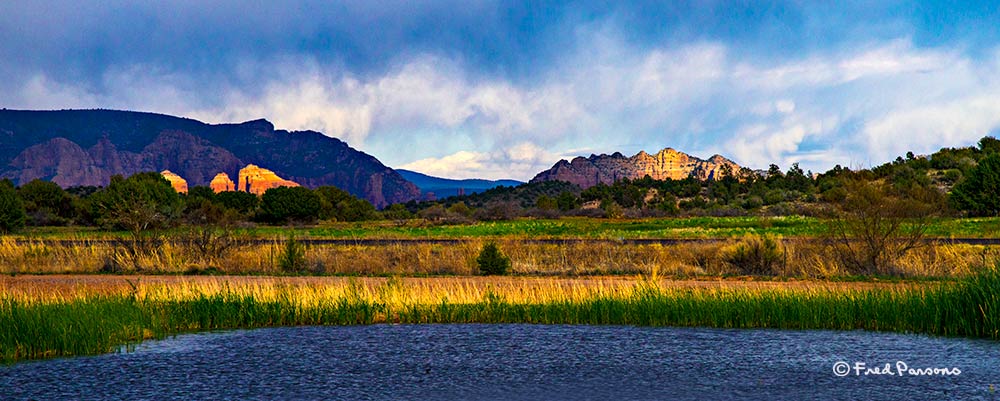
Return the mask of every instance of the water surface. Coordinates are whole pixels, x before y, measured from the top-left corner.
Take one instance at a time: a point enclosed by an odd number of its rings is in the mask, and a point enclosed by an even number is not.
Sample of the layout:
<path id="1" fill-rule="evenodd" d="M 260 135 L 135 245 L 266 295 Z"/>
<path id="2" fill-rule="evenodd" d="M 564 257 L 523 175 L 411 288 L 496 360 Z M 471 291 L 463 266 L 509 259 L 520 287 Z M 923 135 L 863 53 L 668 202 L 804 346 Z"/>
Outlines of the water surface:
<path id="1" fill-rule="evenodd" d="M 1000 399 L 988 389 L 990 384 L 1000 385 L 1000 342 L 864 332 L 733 330 L 694 328 L 646 328 L 623 326 L 463 325 L 383 325 L 332 327 L 297 327 L 193 334 L 140 344 L 134 352 L 30 362 L 0 367 L 0 399 L 566 399 L 929 399 Z M 889 363 L 894 371 L 901 360 L 911 368 L 935 367 L 961 370 L 957 376 L 857 375 L 852 366 L 859 361 L 872 368 Z M 853 368 L 842 378 L 833 372 L 836 362 L 847 362 Z"/>

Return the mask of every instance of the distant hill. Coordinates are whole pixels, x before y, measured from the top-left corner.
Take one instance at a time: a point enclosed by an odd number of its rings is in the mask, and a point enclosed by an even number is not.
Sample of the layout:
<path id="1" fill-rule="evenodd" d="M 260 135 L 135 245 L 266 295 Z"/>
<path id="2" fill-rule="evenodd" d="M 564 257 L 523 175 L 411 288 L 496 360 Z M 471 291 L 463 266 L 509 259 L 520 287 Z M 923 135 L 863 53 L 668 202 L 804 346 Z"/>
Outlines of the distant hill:
<path id="1" fill-rule="evenodd" d="M 401 169 L 394 170 L 408 181 L 416 185 L 424 195 L 431 192 L 438 199 L 459 195 L 459 191 L 467 195 L 478 193 L 500 186 L 506 186 L 511 187 L 523 184 L 523 182 L 514 180 L 456 179 L 450 179 L 435 177 L 413 171 Z"/>
<path id="2" fill-rule="evenodd" d="M 274 125 L 264 119 L 235 124 L 206 124 L 195 120 L 151 113 L 103 110 L 22 111 L 0 109 L 0 178 L 9 178 L 19 185 L 35 179 L 50 180 L 64 187 L 84 185 L 106 185 L 113 174 L 131 175 L 138 172 L 169 170 L 186 180 L 191 186 L 208 185 L 219 172 L 236 178 L 240 169 L 248 164 L 255 164 L 306 187 L 332 185 L 368 200 L 378 207 L 416 199 L 421 195 L 418 188 L 375 158 L 352 148 L 342 141 L 314 131 L 295 131 L 275 130 Z"/>
<path id="3" fill-rule="evenodd" d="M 740 170 L 740 165 L 720 155 L 715 155 L 708 159 L 704 160 L 667 147 L 654 155 L 642 151 L 631 157 L 627 157 L 618 152 L 611 155 L 592 155 L 588 158 L 576 157 L 572 161 L 562 160 L 558 162 L 550 169 L 537 174 L 530 182 L 557 181 L 566 181 L 586 189 L 599 183 L 610 184 L 621 179 L 638 179 L 648 175 L 654 179 L 682 179 L 690 177 L 702 180 L 712 179 L 724 166 L 728 166 L 734 174 Z"/>

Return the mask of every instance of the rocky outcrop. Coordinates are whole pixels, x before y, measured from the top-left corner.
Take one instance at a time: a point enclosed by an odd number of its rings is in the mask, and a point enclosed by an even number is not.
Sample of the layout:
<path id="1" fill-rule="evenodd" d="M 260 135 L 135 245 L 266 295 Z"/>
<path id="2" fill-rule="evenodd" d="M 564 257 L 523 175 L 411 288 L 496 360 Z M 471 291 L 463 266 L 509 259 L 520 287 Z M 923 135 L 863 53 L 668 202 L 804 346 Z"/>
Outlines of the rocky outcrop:
<path id="1" fill-rule="evenodd" d="M 38 178 L 53 181 L 65 187 L 85 185 L 105 186 L 115 174 L 129 175 L 144 171 L 169 170 L 186 179 L 190 186 L 208 186 L 220 171 L 234 178 L 241 167 L 251 164 L 264 166 L 278 176 L 311 188 L 327 185 L 336 186 L 381 207 L 420 198 L 420 189 L 373 157 L 352 148 L 342 141 L 313 131 L 290 132 L 277 129 L 264 119 L 238 124 L 209 125 L 194 120 L 149 113 L 103 110 L 26 111 L 0 109 L 0 179 L 9 178 L 19 185 Z"/>
<path id="2" fill-rule="evenodd" d="M 159 173 L 169 182 L 176 192 L 181 193 L 188 193 L 188 185 L 186 180 L 174 173 L 168 170 L 165 170 Z"/>
<path id="3" fill-rule="evenodd" d="M 218 173 L 212 180 L 209 185 L 210 187 L 215 193 L 231 191 L 235 191 L 235 184 L 226 173 Z"/>
<path id="4" fill-rule="evenodd" d="M 253 193 L 257 195 L 261 195 L 269 189 L 279 187 L 296 187 L 301 186 L 297 183 L 280 177 L 272 171 L 252 164 L 250 164 L 239 171 L 239 181 L 238 190 L 241 191 Z"/>
<path id="5" fill-rule="evenodd" d="M 611 155 L 592 155 L 588 158 L 578 157 L 571 161 L 561 160 L 550 169 L 537 174 L 530 182 L 551 181 L 567 181 L 586 189 L 599 183 L 610 184 L 621 179 L 638 179 L 647 176 L 658 180 L 671 179 L 677 180 L 691 177 L 701 180 L 715 179 L 726 166 L 734 173 L 741 169 L 736 163 L 719 155 L 714 155 L 706 161 L 667 147 L 654 155 L 642 151 L 631 157 L 627 157 L 617 152 Z"/>
<path id="6" fill-rule="evenodd" d="M 154 141 L 144 147 L 140 155 L 140 169 L 144 171 L 156 171 L 162 169 L 168 169 L 175 171 L 196 186 L 207 186 L 218 172 L 236 171 L 246 164 L 227 149 L 218 146 L 204 139 L 185 132 L 177 131 L 164 131 L 158 135 Z"/>
<path id="7" fill-rule="evenodd" d="M 29 147 L 18 154 L 9 164 L 11 168 L 3 177 L 13 179 L 16 184 L 23 184 L 36 179 L 49 180 L 65 187 L 75 185 L 94 186 L 107 185 L 112 174 L 97 165 L 89 155 L 79 145 L 65 138 L 57 137 L 42 143 Z"/>

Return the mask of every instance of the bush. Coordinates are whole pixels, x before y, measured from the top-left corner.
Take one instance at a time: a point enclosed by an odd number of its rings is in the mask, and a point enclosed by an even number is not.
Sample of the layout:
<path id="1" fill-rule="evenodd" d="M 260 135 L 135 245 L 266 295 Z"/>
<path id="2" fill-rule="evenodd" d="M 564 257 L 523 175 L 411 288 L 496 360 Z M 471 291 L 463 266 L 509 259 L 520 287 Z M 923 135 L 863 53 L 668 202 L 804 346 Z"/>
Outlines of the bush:
<path id="1" fill-rule="evenodd" d="M 511 266 L 511 262 L 510 258 L 502 253 L 499 249 L 496 244 L 491 242 L 486 244 L 482 249 L 476 260 L 481 275 L 506 275 Z"/>
<path id="2" fill-rule="evenodd" d="M 244 215 L 250 215 L 255 211 L 259 203 L 259 198 L 254 194 L 245 192 L 233 191 L 224 191 L 214 195 L 213 201 L 228 209 L 234 210 Z"/>
<path id="3" fill-rule="evenodd" d="M 291 221 L 307 223 L 315 221 L 319 216 L 321 209 L 321 200 L 319 195 L 310 189 L 303 187 L 278 187 L 269 189 L 261 196 L 260 205 L 261 219 L 273 223 L 283 223 Z"/>
<path id="4" fill-rule="evenodd" d="M 37 179 L 21 186 L 17 191 L 18 195 L 22 200 L 29 219 L 27 223 L 35 226 L 52 225 L 67 225 L 74 214 L 73 201 L 72 197 L 57 184 Z"/>
<path id="5" fill-rule="evenodd" d="M 848 194 L 835 213 L 835 218 L 828 221 L 831 240 L 839 259 L 852 274 L 880 274 L 899 275 L 903 272 L 896 263 L 910 251 L 924 245 L 923 238 L 932 221 L 944 207 L 943 195 L 935 189 L 916 187 L 901 193 L 883 183 L 856 181 L 849 181 L 844 183 Z"/>
<path id="6" fill-rule="evenodd" d="M 305 250 L 302 244 L 296 241 L 293 236 L 289 236 L 281 253 L 278 255 L 277 264 L 282 271 L 290 273 L 300 272 L 304 270 L 306 265 L 305 254 Z"/>
<path id="7" fill-rule="evenodd" d="M 7 181 L 0 181 L 0 232 L 4 233 L 18 230 L 24 226 L 26 217 L 25 209 L 12 184 Z"/>
<path id="8" fill-rule="evenodd" d="M 977 166 L 973 168 L 956 184 L 951 193 L 952 204 L 959 210 L 966 211 L 975 216 L 1000 216 L 1000 155 L 994 154 L 981 159 Z"/>
<path id="9" fill-rule="evenodd" d="M 779 249 L 777 241 L 767 236 L 759 237 L 753 236 L 743 240 L 729 254 L 724 257 L 725 261 L 734 267 L 742 274 L 759 275 L 773 275 L 777 274 L 777 267 L 783 264 L 785 254 Z"/>

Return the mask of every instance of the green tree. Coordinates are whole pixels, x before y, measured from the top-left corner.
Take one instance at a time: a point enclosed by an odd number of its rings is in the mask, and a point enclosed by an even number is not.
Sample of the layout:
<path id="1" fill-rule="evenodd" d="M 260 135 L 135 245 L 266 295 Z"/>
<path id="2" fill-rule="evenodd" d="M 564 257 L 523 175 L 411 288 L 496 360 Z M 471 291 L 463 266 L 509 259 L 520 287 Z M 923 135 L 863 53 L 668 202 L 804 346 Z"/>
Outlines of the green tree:
<path id="1" fill-rule="evenodd" d="M 91 198 L 95 216 L 99 224 L 107 227 L 127 230 L 136 238 L 140 237 L 143 231 L 165 227 L 173 223 L 180 215 L 183 205 L 180 197 L 167 180 L 158 173 L 153 172 L 137 173 L 127 178 L 117 175 L 112 178 L 108 187 L 94 194 Z"/>
<path id="2" fill-rule="evenodd" d="M 186 196 L 186 201 L 191 201 L 199 199 L 202 199 L 215 202 L 216 194 L 210 187 L 204 186 L 197 186 L 190 188 Z"/>
<path id="3" fill-rule="evenodd" d="M 966 211 L 973 215 L 982 216 L 997 216 L 1000 212 L 1000 154 L 994 153 L 985 157 L 956 184 L 951 193 L 951 201 L 954 207 L 960 210 Z"/>
<path id="4" fill-rule="evenodd" d="M 332 186 L 321 186 L 314 191 L 320 196 L 321 206 L 320 219 L 334 219 L 338 221 L 358 221 L 371 220 L 375 219 L 377 215 L 376 210 L 373 205 L 366 200 L 358 198 L 343 190 Z"/>
<path id="5" fill-rule="evenodd" d="M 260 199 L 255 194 L 239 191 L 224 191 L 215 195 L 214 201 L 226 208 L 236 211 L 246 216 L 252 214 L 258 206 Z"/>
<path id="6" fill-rule="evenodd" d="M 18 188 L 18 194 L 23 201 L 25 209 L 30 217 L 28 224 L 33 225 L 65 225 L 74 214 L 73 198 L 57 184 L 52 182 L 36 179 L 25 184 Z"/>
<path id="7" fill-rule="evenodd" d="M 556 199 L 546 195 L 540 195 L 536 200 L 536 208 L 544 210 L 556 210 L 558 206 L 557 200 Z"/>
<path id="8" fill-rule="evenodd" d="M 463 202 L 459 202 L 455 203 L 448 207 L 448 212 L 465 217 L 470 217 L 473 211 Z"/>
<path id="9" fill-rule="evenodd" d="M 406 220 L 414 219 L 414 214 L 407 209 L 403 204 L 393 204 L 382 211 L 382 217 L 385 219 L 394 221 L 398 225 L 402 225 L 406 223 Z"/>
<path id="10" fill-rule="evenodd" d="M 302 222 L 313 222 L 319 217 L 321 206 L 320 196 L 315 192 L 305 187 L 278 187 L 269 189 L 262 195 L 260 210 L 262 220 L 274 223 L 283 223 L 291 221 Z"/>
<path id="11" fill-rule="evenodd" d="M 4 180 L 0 182 L 0 232 L 6 233 L 18 230 L 24 226 L 26 215 L 24 206 L 12 184 L 9 180 Z"/>
<path id="12" fill-rule="evenodd" d="M 985 154 L 993 154 L 1000 153 L 1000 140 L 994 137 L 990 136 L 986 136 L 981 139 L 978 143 L 980 151 Z"/>
<path id="13" fill-rule="evenodd" d="M 580 206 L 580 199 L 575 195 L 571 192 L 567 191 L 562 191 L 555 200 L 560 211 L 565 212 L 575 209 Z"/>
<path id="14" fill-rule="evenodd" d="M 505 275 L 511 267 L 511 261 L 509 257 L 503 254 L 495 243 L 491 242 L 484 245 L 476 260 L 480 274 L 487 275 Z"/>
<path id="15" fill-rule="evenodd" d="M 183 208 L 183 201 L 167 180 L 154 171 L 132 175 L 126 179 L 119 175 L 112 177 L 109 186 L 91 196 L 90 201 L 92 213 L 98 224 L 107 227 L 127 230 L 130 236 L 128 241 L 123 242 L 125 257 L 132 260 L 133 268 L 142 269 L 139 265 L 140 255 L 158 251 L 154 246 L 160 239 L 156 231 L 174 223 L 180 215 Z M 116 262 L 108 266 L 117 271 L 125 268 Z"/>

